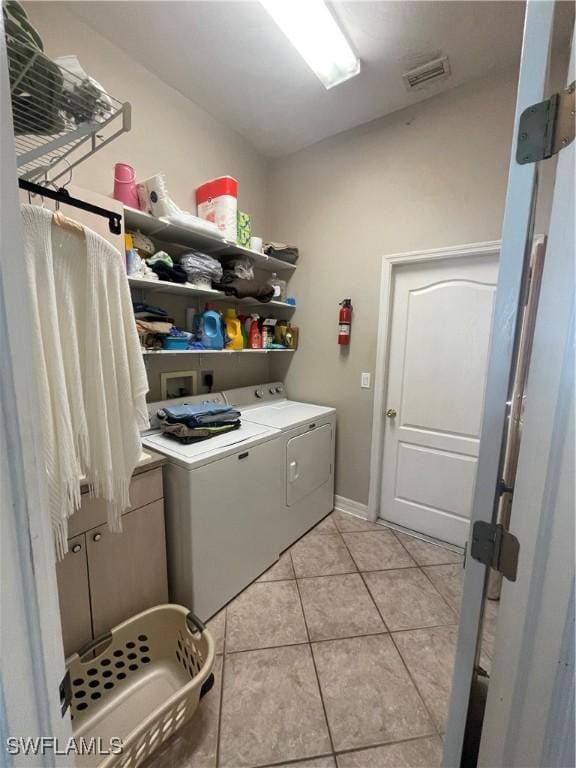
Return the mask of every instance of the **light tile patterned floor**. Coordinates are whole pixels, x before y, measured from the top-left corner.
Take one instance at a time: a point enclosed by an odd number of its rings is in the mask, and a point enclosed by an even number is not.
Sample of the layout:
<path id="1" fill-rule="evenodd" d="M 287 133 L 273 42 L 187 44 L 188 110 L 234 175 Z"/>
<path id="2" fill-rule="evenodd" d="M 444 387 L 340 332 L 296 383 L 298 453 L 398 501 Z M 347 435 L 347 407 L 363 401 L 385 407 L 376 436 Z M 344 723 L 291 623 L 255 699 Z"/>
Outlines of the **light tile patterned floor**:
<path id="1" fill-rule="evenodd" d="M 441 763 L 442 743 L 449 697 L 462 586 L 462 557 L 455 552 L 335 511 L 281 556 L 280 560 L 208 623 L 217 643 L 216 685 L 203 701 L 191 723 L 176 734 L 147 764 L 145 768 L 253 768 L 266 766 L 302 768 L 433 768 Z M 496 608 L 488 609 L 484 664 L 490 663 Z"/>

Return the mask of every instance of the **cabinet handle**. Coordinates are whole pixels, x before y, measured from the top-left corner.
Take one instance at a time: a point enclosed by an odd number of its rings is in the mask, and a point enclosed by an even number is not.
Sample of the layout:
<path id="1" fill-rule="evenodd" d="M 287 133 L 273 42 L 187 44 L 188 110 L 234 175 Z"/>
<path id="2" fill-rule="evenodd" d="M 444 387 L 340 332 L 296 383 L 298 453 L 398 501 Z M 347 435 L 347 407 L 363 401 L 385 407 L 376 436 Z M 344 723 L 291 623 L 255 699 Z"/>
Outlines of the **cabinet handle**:
<path id="1" fill-rule="evenodd" d="M 100 541 L 102 537 L 102 534 L 100 533 L 95 533 L 93 537 L 93 541 L 96 542 Z"/>
<path id="2" fill-rule="evenodd" d="M 80 552 L 82 548 L 80 544 L 76 543 L 78 544 L 73 545 L 71 549 L 72 554 L 76 554 Z"/>

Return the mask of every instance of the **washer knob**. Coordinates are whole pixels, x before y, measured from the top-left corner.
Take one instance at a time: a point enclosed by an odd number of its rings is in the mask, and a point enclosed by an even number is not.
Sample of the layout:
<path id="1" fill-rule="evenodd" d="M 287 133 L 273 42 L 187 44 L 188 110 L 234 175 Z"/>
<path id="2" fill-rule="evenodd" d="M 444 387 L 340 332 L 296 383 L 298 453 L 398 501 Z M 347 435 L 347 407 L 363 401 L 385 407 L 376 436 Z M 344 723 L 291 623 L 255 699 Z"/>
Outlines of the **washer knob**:
<path id="1" fill-rule="evenodd" d="M 275 392 L 279 394 L 282 393 L 283 389 L 283 387 L 282 386 L 278 386 L 275 388 Z"/>
<path id="2" fill-rule="evenodd" d="M 263 398 L 264 394 L 264 393 L 261 389 L 257 389 L 256 391 L 255 389 L 255 394 L 256 398 L 261 399 Z"/>
<path id="3" fill-rule="evenodd" d="M 275 393 L 277 390 L 273 387 L 272 386 L 269 390 L 270 395 L 271 394 L 275 394 Z"/>

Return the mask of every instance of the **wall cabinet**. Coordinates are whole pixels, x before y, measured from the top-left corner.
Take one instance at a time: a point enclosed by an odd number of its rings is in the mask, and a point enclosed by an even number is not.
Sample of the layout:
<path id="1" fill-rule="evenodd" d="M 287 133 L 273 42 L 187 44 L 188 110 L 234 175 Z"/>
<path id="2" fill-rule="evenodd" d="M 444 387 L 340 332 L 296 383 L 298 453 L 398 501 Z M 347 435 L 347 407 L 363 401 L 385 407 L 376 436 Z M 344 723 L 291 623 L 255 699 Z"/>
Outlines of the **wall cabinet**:
<path id="1" fill-rule="evenodd" d="M 133 507 L 123 515 L 123 533 L 110 533 L 106 521 L 106 506 L 102 501 L 85 496 L 81 509 L 70 519 L 69 531 L 75 534 L 68 540 L 69 552 L 57 566 L 57 574 L 64 647 L 66 656 L 76 651 L 84 644 L 132 615 L 168 600 L 162 469 L 157 468 L 135 476 L 132 481 L 131 496 Z"/>

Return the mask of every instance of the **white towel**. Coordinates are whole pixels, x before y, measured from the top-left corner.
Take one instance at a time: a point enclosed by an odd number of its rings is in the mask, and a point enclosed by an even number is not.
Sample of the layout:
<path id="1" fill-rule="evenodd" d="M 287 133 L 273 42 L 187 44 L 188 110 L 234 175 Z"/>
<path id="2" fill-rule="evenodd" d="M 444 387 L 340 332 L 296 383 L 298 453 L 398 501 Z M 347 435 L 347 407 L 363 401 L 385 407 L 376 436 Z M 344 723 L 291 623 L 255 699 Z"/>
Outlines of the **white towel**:
<path id="1" fill-rule="evenodd" d="M 140 431 L 149 426 L 145 399 L 148 383 L 133 315 L 130 293 L 121 254 L 111 244 L 87 228 L 81 234 L 52 224 L 52 211 L 36 206 L 24 205 L 22 209 L 24 228 L 24 252 L 26 273 L 31 295 L 33 330 L 32 346 L 36 362 L 41 420 L 39 435 L 42 440 L 49 491 L 49 506 L 58 559 L 67 552 L 67 524 L 69 516 L 80 507 L 82 476 L 88 484 L 92 494 L 108 502 L 108 522 L 111 530 L 121 531 L 121 514 L 129 505 L 130 479 L 141 454 Z"/>

